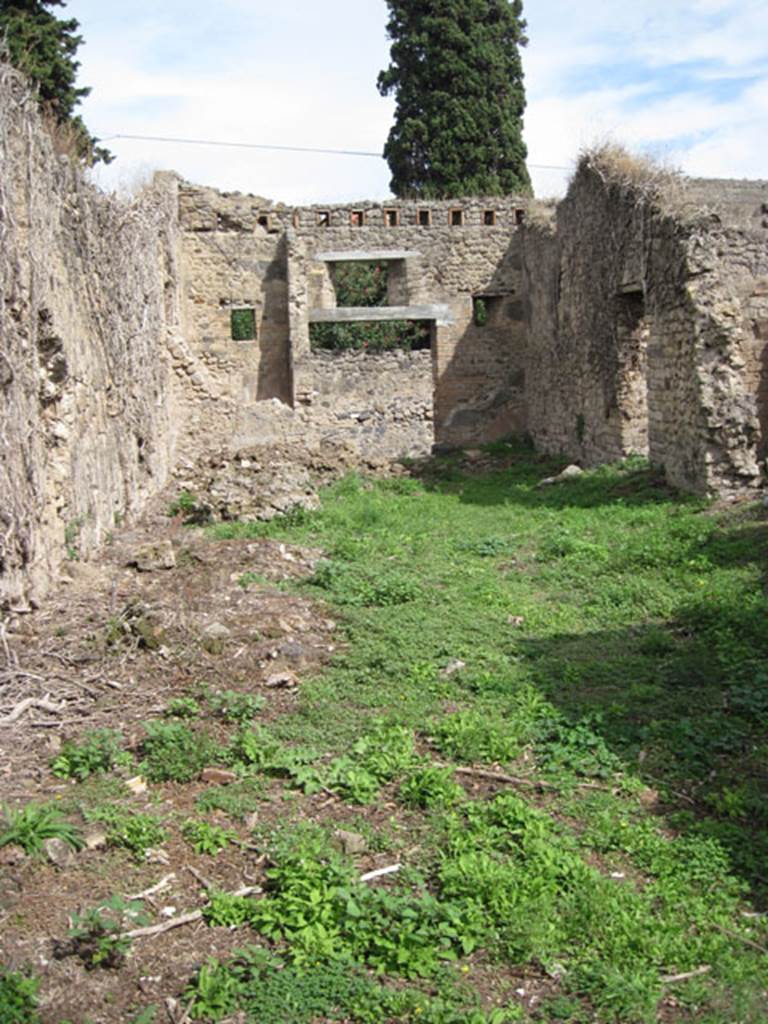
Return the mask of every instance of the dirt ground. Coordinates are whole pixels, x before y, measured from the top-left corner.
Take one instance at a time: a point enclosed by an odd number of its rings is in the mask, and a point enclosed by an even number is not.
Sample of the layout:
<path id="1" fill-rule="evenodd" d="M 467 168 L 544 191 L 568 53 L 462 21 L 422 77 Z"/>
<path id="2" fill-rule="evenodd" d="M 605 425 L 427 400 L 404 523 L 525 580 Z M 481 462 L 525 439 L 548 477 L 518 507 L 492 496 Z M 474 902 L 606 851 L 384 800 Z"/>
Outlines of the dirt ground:
<path id="1" fill-rule="evenodd" d="M 336 650 L 336 624 L 320 606 L 263 582 L 246 588 L 238 582 L 246 572 L 276 583 L 310 574 L 322 552 L 291 547 L 272 540 L 214 541 L 168 514 L 166 495 L 136 528 L 120 530 L 96 561 L 65 563 L 60 583 L 39 610 L 7 618 L 0 627 L 0 803 L 12 806 L 55 799 L 67 810 L 78 801 L 78 783 L 54 777 L 49 765 L 65 741 L 102 726 L 120 730 L 134 749 L 143 737 L 142 722 L 159 716 L 169 700 L 205 683 L 213 690 L 229 689 L 262 695 L 268 703 L 260 718 L 278 716 L 296 705 L 302 678 L 316 671 Z M 155 922 L 204 906 L 206 884 L 230 891 L 260 884 L 265 863 L 257 848 L 248 846 L 248 829 L 242 829 L 242 847 L 232 846 L 215 858 L 197 854 L 177 834 L 140 864 L 127 851 L 107 848 L 93 835 L 96 848 L 83 850 L 62 866 L 30 857 L 14 845 L 0 849 L 0 963 L 7 969 L 32 969 L 41 980 L 42 1017 L 46 1024 L 130 1021 L 148 1003 L 160 1007 L 156 1020 L 186 1020 L 180 996 L 193 973 L 210 955 L 222 956 L 243 942 L 242 934 L 196 922 L 135 941 L 124 968 L 87 970 L 76 957 L 54 958 L 55 943 L 66 937 L 71 916 L 116 894 L 129 897 L 166 881 L 144 904 Z M 194 812 L 195 800 L 209 783 L 151 784 L 134 807 L 180 821 Z M 282 815 L 278 788 L 260 804 L 260 824 Z M 305 798 L 307 815 L 327 797 Z"/>

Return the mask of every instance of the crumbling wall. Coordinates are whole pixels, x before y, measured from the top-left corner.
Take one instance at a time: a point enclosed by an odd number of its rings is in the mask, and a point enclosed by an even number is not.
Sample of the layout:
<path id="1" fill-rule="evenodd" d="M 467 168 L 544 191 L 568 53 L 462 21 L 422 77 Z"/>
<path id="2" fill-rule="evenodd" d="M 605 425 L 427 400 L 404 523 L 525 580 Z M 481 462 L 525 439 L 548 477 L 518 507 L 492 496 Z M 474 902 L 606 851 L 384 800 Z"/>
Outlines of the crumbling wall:
<path id="1" fill-rule="evenodd" d="M 529 225 L 523 239 L 529 341 L 527 371 L 528 429 L 537 447 L 594 465 L 639 451 L 661 466 L 672 484 L 693 493 L 725 495 L 750 492 L 759 486 L 766 441 L 768 266 L 768 185 L 759 182 L 733 183 L 721 192 L 719 184 L 676 179 L 619 153 L 585 156 L 552 226 Z"/>
<path id="2" fill-rule="evenodd" d="M 179 218 L 182 235 L 181 248 L 184 352 L 179 361 L 191 385 L 178 396 L 184 418 L 198 427 L 184 439 L 184 455 L 199 455 L 200 438 L 208 445 L 226 445 L 235 433 L 242 432 L 241 416 L 254 403 L 274 399 L 290 405 L 292 397 L 289 353 L 286 242 L 279 209 L 259 197 L 221 194 L 214 189 L 182 184 L 179 190 Z M 250 309 L 254 318 L 254 337 L 236 341 L 232 336 L 232 312 Z"/>
<path id="3" fill-rule="evenodd" d="M 332 268 L 336 257 L 357 253 L 398 254 L 391 266 L 389 304 L 435 309 L 433 322 L 432 373 L 434 392 L 434 442 L 448 446 L 483 442 L 525 429 L 524 370 L 525 327 L 522 320 L 520 251 L 517 242 L 518 228 L 525 211 L 518 198 L 481 197 L 427 202 L 397 200 L 385 205 L 363 203 L 295 210 L 292 219 L 294 227 L 289 245 L 289 297 L 294 376 L 297 400 L 306 402 L 318 389 L 315 385 L 317 361 L 309 346 L 309 326 L 314 309 L 333 306 Z M 476 300 L 482 297 L 485 313 L 482 324 L 476 314 Z"/>
<path id="4" fill-rule="evenodd" d="M 555 222 L 532 223 L 524 229 L 523 247 L 526 275 L 526 309 L 529 332 L 527 375 L 528 430 L 537 446 L 544 451 L 565 454 L 588 465 L 618 459 L 631 452 L 648 453 L 648 417 L 646 387 L 648 328 L 644 282 L 647 209 L 625 190 L 607 188 L 600 175 L 584 168 L 577 176 L 563 202 L 557 208 Z"/>
<path id="5" fill-rule="evenodd" d="M 174 329 L 177 310 L 175 246 L 176 205 L 175 179 L 166 175 L 130 203 L 97 193 L 66 156 L 58 156 L 38 117 L 36 103 L 21 75 L 0 63 L 0 513 L 0 605 L 21 606 L 44 593 L 63 558 L 86 558 L 122 518 L 138 511 L 147 497 L 164 484 L 171 462 L 175 431 L 169 406 L 171 369 L 165 332 Z"/>

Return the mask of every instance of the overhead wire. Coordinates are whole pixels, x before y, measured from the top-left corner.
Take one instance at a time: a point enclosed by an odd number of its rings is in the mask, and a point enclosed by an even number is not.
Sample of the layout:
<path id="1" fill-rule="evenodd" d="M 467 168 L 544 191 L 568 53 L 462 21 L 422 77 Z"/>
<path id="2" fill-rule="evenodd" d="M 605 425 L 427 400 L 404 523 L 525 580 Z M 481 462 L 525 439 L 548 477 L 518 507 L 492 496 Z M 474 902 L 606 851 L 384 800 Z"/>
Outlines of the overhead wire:
<path id="1" fill-rule="evenodd" d="M 115 140 L 128 140 L 193 145 L 204 145 L 231 148 L 237 148 L 302 153 L 309 153 L 344 156 L 371 157 L 384 160 L 384 154 L 380 152 L 364 151 L 359 150 L 296 146 L 218 140 L 178 138 L 162 136 L 155 136 L 121 133 L 116 133 L 111 135 L 98 137 L 99 142 L 111 142 Z M 563 171 L 570 171 L 569 167 L 554 165 L 528 164 L 530 168 Z"/>

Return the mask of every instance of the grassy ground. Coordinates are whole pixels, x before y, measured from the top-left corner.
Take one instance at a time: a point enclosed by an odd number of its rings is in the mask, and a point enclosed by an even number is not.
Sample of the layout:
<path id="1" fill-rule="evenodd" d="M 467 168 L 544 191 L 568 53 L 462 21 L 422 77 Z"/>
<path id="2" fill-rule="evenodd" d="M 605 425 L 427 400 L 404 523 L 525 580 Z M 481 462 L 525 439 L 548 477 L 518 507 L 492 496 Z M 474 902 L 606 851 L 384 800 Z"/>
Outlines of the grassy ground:
<path id="1" fill-rule="evenodd" d="M 597 471 L 546 489 L 534 485 L 553 468 L 523 449 L 499 444 L 484 472 L 455 455 L 430 464 L 419 476 L 378 481 L 349 477 L 325 493 L 321 510 L 278 523 L 215 527 L 222 539 L 268 533 L 288 542 L 322 547 L 328 557 L 301 588 L 325 602 L 344 629 L 344 649 L 320 677 L 303 681 L 295 711 L 260 723 L 260 706 L 198 694 L 197 706 L 178 704 L 144 744 L 146 775 L 183 781 L 200 768 L 182 731 L 215 719 L 230 730 L 214 738 L 242 781 L 209 797 L 185 837 L 212 855 L 229 841 L 205 817 L 213 809 L 238 821 L 278 794 L 282 810 L 251 836 L 270 855 L 265 896 L 213 894 L 204 919 L 243 930 L 241 955 L 203 967 L 185 993 L 191 1020 L 221 1021 L 241 1012 L 251 1024 L 331 1021 L 502 1024 L 513 1021 L 623 1022 L 686 1021 L 719 1024 L 768 1020 L 765 767 L 768 750 L 768 607 L 764 591 L 767 529 L 762 508 L 741 506 L 719 511 L 698 500 L 675 497 L 639 462 Z M 357 855 L 335 835 L 340 826 L 355 833 L 354 844 L 400 870 L 372 883 L 361 882 Z M 246 572 L 243 587 L 263 585 Z"/>

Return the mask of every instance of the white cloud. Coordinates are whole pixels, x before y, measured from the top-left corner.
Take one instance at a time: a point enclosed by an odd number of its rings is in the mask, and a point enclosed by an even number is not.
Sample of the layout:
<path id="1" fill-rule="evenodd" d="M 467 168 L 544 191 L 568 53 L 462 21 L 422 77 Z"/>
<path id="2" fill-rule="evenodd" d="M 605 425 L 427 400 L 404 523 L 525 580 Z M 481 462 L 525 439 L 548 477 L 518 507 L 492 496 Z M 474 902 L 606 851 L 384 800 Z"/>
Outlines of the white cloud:
<path id="1" fill-rule="evenodd" d="M 392 103 L 377 95 L 376 74 L 387 63 L 386 0 L 328 0 L 322 5 L 302 1 L 275 7 L 264 0 L 224 0 L 216 5 L 168 0 L 161 6 L 147 0 L 111 12 L 102 0 L 69 0 L 66 14 L 79 18 L 85 39 L 81 79 L 94 88 L 82 111 L 93 131 L 381 151 L 391 123 Z M 527 8 L 531 43 L 523 55 L 529 101 L 525 127 L 531 163 L 570 166 L 580 148 L 605 135 L 670 156 L 692 173 L 721 176 L 768 175 L 758 142 L 765 130 L 768 83 L 768 35 L 765 31 L 764 0 L 649 0 L 626 6 L 600 0 L 565 6 L 557 0 L 538 0 Z M 384 197 L 390 173 L 382 160 L 114 141 L 120 161 L 100 173 L 106 183 L 130 175 L 132 166 L 172 166 L 189 179 L 293 202 Z M 561 191 L 567 173 L 532 169 L 539 193 Z"/>

